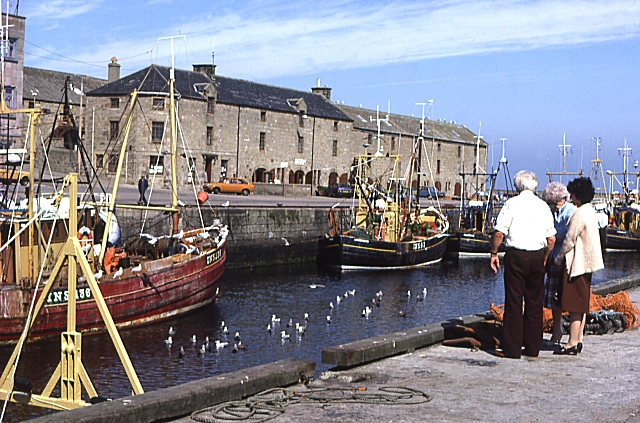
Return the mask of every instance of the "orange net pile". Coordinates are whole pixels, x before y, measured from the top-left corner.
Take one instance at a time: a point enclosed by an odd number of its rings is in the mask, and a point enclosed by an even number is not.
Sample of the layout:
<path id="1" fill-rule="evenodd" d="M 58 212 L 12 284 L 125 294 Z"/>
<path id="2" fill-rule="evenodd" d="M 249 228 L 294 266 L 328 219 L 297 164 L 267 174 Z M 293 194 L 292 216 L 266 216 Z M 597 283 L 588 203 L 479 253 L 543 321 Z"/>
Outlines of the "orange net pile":
<path id="1" fill-rule="evenodd" d="M 614 294 L 610 294 L 605 297 L 591 293 L 590 302 L 590 311 L 594 312 L 605 310 L 622 313 L 625 317 L 628 329 L 640 327 L 640 310 L 635 304 L 631 302 L 629 295 L 626 291 L 621 291 Z M 551 332 L 553 324 L 552 311 L 544 307 L 543 312 L 544 331 Z M 492 302 L 489 309 L 496 321 L 502 321 L 504 312 L 503 305 L 496 306 Z"/>

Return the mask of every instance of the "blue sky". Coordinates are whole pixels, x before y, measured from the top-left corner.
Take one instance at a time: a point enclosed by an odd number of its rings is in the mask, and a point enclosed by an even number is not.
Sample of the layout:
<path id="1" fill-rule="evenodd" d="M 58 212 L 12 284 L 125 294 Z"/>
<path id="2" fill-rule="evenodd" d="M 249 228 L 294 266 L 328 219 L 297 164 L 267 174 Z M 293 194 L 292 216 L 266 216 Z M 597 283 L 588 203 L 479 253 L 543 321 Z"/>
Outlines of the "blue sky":
<path id="1" fill-rule="evenodd" d="M 217 74 L 309 91 L 318 78 L 333 89 L 332 99 L 354 106 L 385 110 L 389 107 L 393 113 L 420 115 L 421 109 L 415 103 L 433 100 L 433 109 L 426 112 L 435 119 L 455 121 L 478 133 L 481 121 L 481 135 L 495 150 L 488 155 L 496 164 L 501 154 L 500 138 L 506 138 L 506 153 L 512 175 L 523 167 L 535 171 L 544 186 L 546 170 L 562 171 L 561 145 L 564 133 L 570 148 L 566 162 L 569 172 L 583 167 L 588 174 L 595 155 L 594 136 L 603 139 L 600 153 L 605 170 L 623 171 L 623 159 L 619 152 L 626 139 L 631 150 L 630 165 L 640 158 L 640 39 L 640 3 L 629 1 L 471 1 L 362 1 L 334 0 L 298 2 L 284 1 L 71 0 L 21 1 L 18 14 L 26 17 L 25 65 L 106 78 L 106 66 L 112 56 L 118 57 L 123 76 L 151 64 L 170 65 L 170 43 L 157 38 L 184 34 L 187 38 L 175 40 L 176 67 L 190 70 L 192 63 L 210 63 L 214 47 Z M 15 12 L 15 0 L 11 0 L 10 11 Z"/>

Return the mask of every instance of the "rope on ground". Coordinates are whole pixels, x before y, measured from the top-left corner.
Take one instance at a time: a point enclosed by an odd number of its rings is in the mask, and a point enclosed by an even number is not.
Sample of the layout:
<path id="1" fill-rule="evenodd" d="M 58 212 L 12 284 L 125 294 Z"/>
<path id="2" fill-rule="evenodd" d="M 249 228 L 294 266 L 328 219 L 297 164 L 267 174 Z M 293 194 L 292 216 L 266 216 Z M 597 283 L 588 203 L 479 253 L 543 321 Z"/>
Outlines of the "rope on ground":
<path id="1" fill-rule="evenodd" d="M 307 403 L 325 404 L 336 403 L 353 403 L 399 405 L 413 405 L 425 403 L 431 401 L 432 397 L 424 392 L 410 388 L 398 386 L 379 387 L 377 392 L 370 392 L 363 388 L 309 388 L 304 391 L 295 391 L 282 388 L 276 388 L 267 390 L 241 401 L 232 401 L 199 410 L 191 414 L 191 419 L 198 422 L 213 423 L 248 420 L 256 422 L 263 422 L 275 418 L 284 413 L 287 406 L 292 404 Z"/>

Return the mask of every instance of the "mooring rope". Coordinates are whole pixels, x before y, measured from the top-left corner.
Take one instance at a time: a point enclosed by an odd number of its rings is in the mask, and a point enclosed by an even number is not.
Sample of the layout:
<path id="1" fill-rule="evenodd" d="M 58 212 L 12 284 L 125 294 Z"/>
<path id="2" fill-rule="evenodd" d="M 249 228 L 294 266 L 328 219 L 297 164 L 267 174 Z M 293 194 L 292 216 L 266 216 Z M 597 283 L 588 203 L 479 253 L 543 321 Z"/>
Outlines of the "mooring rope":
<path id="1" fill-rule="evenodd" d="M 232 401 L 199 410 L 191 414 L 191 419 L 198 422 L 211 423 L 250 420 L 254 422 L 264 422 L 277 417 L 285 412 L 285 408 L 289 405 L 303 403 L 314 403 L 319 404 L 342 403 L 380 404 L 391 405 L 413 405 L 425 403 L 431 401 L 431 396 L 419 390 L 398 386 L 390 386 L 388 387 L 380 387 L 377 392 L 371 392 L 364 388 L 312 388 L 302 391 L 297 391 L 281 388 L 270 389 L 257 394 L 242 401 Z"/>

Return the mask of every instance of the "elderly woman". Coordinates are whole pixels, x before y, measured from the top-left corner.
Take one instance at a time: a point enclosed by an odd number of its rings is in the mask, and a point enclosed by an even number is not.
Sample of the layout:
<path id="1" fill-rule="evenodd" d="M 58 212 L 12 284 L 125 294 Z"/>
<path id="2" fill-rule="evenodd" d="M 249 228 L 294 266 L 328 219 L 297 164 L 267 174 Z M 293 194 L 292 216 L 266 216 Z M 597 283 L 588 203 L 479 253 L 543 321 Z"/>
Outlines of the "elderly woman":
<path id="1" fill-rule="evenodd" d="M 554 345 L 559 343 L 562 337 L 561 317 L 562 319 L 561 296 L 562 283 L 564 272 L 564 263 L 556 265 L 555 260 L 562 245 L 569 226 L 569 219 L 576 209 L 574 205 L 568 201 L 569 197 L 569 193 L 565 185 L 559 182 L 550 182 L 545 188 L 541 196 L 549 206 L 554 216 L 554 226 L 556 230 L 556 242 L 547 262 L 547 274 L 543 306 L 551 310 L 553 315 L 553 328 L 552 335 L 549 341 Z"/>
<path id="2" fill-rule="evenodd" d="M 581 332 L 583 318 L 589 311 L 591 279 L 593 272 L 604 268 L 596 213 L 591 204 L 595 191 L 590 179 L 585 177 L 573 179 L 567 186 L 572 202 L 577 208 L 570 219 L 567 233 L 555 260 L 556 264 L 561 264 L 565 258 L 565 274 L 563 279 L 561 309 L 569 312 L 570 320 L 570 334 L 568 343 L 562 349 L 554 351 L 554 354 L 565 355 L 575 355 L 582 351 Z"/>

